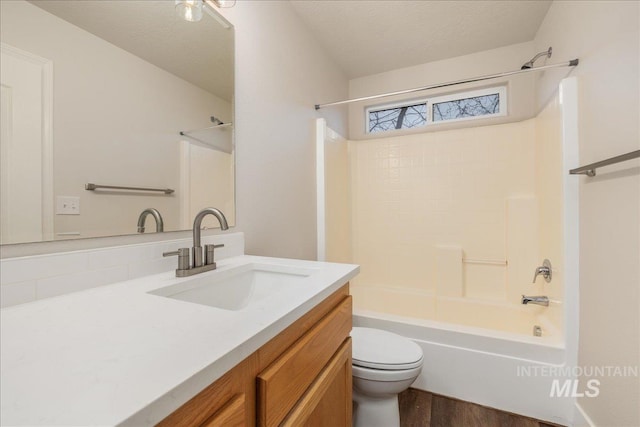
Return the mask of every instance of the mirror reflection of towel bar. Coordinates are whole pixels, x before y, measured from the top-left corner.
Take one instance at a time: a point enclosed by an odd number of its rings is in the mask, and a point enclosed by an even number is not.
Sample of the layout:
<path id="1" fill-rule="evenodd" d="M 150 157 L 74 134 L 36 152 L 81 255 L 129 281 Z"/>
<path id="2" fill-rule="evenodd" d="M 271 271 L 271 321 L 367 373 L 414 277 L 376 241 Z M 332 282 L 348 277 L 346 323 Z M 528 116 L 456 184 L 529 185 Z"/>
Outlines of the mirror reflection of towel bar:
<path id="1" fill-rule="evenodd" d="M 117 186 L 103 185 L 88 183 L 84 185 L 86 190 L 93 191 L 99 189 L 127 190 L 134 191 L 142 191 L 157 192 L 161 192 L 165 194 L 171 194 L 175 192 L 175 190 L 166 188 L 153 188 L 139 187 Z"/>
<path id="2" fill-rule="evenodd" d="M 185 136 L 191 136 L 190 133 L 206 130 L 220 128 L 226 128 L 232 126 L 232 123 L 221 123 L 215 125 L 203 128 L 198 129 L 194 129 L 182 131 L 179 132 L 180 135 Z"/>

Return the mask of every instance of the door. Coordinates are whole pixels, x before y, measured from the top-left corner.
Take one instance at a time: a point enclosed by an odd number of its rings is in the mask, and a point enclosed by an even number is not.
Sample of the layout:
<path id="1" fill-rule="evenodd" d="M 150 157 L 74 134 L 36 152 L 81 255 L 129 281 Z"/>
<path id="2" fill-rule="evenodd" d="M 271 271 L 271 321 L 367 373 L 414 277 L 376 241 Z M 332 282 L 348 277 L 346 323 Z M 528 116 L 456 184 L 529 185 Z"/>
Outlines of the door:
<path id="1" fill-rule="evenodd" d="M 3 44 L 1 50 L 0 67 L 0 240 L 1 244 L 38 241 L 52 238 L 53 219 L 52 212 L 52 179 L 50 119 L 51 107 L 51 63 L 43 59 Z"/>

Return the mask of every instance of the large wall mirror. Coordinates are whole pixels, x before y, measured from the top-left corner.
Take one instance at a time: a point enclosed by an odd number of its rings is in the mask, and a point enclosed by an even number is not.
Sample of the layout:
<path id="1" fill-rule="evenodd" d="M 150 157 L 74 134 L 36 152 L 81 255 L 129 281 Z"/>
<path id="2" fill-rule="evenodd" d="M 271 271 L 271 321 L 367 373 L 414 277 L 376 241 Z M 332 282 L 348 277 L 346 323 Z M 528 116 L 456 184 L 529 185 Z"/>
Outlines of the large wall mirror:
<path id="1" fill-rule="evenodd" d="M 217 207 L 225 213 L 230 225 L 235 224 L 234 141 L 233 107 L 234 89 L 234 30 L 224 19 L 214 13 L 205 14 L 200 22 L 187 22 L 176 15 L 174 0 L 56 1 L 1 0 L 1 120 L 0 243 L 8 244 L 140 233 L 138 221 L 143 211 L 153 209 L 161 214 L 164 231 L 190 229 L 195 214 L 205 206 Z M 146 219 L 144 233 L 157 232 L 156 222 L 150 214 Z M 203 226 L 217 227 L 216 219 L 209 216 Z M 107 187 L 131 187 L 135 190 Z"/>

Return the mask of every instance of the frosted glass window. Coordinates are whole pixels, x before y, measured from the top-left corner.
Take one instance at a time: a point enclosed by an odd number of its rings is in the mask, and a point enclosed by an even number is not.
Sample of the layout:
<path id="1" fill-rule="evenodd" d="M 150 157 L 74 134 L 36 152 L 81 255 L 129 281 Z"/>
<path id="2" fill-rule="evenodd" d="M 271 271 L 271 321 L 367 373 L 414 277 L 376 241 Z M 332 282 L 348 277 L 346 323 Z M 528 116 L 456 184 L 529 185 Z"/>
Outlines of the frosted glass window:
<path id="1" fill-rule="evenodd" d="M 452 100 L 444 102 L 433 103 L 433 115 L 432 119 L 434 122 L 441 121 L 497 114 L 500 113 L 500 97 L 499 93 Z"/>
<path id="2" fill-rule="evenodd" d="M 377 110 L 368 110 L 368 132 L 373 132 L 386 131 L 396 129 L 406 129 L 425 125 L 427 120 L 427 107 L 426 102 L 417 104 L 407 105 Z"/>

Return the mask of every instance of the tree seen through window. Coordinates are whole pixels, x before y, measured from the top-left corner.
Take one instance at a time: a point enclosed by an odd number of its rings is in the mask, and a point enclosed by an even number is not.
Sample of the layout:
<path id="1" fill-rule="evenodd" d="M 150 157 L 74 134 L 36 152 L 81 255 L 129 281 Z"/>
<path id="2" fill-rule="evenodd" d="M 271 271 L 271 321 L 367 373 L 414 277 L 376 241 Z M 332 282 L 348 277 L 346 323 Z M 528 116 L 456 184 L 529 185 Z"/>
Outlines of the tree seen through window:
<path id="1" fill-rule="evenodd" d="M 413 105 L 403 106 L 381 110 L 369 111 L 369 132 L 374 132 L 391 130 L 396 129 L 405 129 L 425 125 L 426 123 L 426 103 L 422 103 Z"/>
<path id="2" fill-rule="evenodd" d="M 498 93 L 487 95 L 467 98 L 438 103 L 433 103 L 433 122 L 439 121 L 496 114 L 500 111 L 500 98 Z"/>

